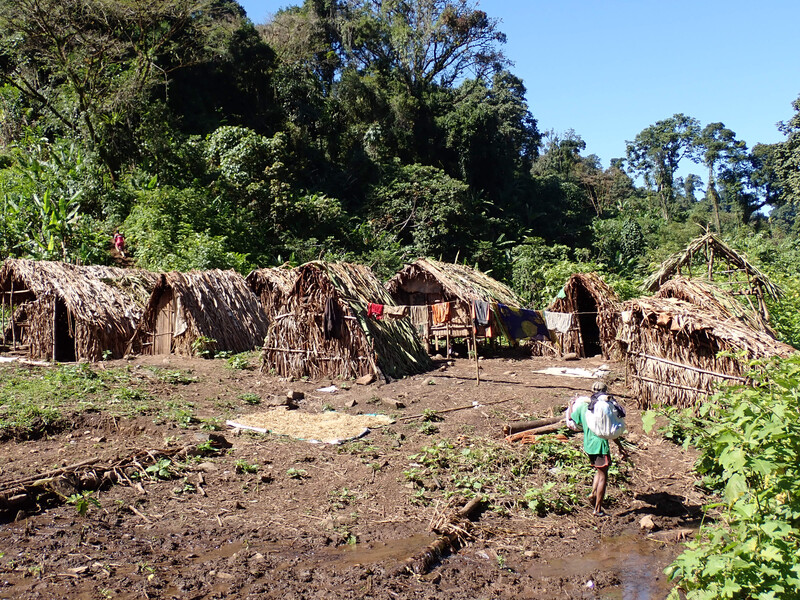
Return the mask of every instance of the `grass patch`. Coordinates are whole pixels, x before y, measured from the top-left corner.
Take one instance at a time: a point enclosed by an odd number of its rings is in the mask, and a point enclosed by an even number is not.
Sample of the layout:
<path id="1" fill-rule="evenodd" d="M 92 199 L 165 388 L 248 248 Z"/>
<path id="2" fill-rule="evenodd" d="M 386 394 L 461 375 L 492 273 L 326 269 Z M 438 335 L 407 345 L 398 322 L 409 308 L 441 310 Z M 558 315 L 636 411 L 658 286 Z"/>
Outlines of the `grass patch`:
<path id="1" fill-rule="evenodd" d="M 100 412 L 117 417 L 130 417 L 155 414 L 157 404 L 147 388 L 149 380 L 136 375 L 129 367 L 102 369 L 83 363 L 75 365 L 59 365 L 44 367 L 34 367 L 6 366 L 0 367 L 0 438 L 16 437 L 22 439 L 29 439 L 65 427 L 69 417 L 86 412 Z M 160 410 L 184 424 L 193 420 L 192 407 L 188 403 L 171 402 Z M 186 374 L 173 371 L 164 373 L 162 381 L 173 383 L 186 380 Z"/>

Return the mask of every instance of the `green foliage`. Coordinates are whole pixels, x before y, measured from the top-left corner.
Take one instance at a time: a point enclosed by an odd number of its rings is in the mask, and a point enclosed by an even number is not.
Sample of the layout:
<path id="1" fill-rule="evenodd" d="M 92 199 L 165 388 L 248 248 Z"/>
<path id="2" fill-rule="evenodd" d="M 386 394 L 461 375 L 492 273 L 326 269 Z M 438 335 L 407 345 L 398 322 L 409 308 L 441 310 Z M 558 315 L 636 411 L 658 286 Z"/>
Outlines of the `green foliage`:
<path id="1" fill-rule="evenodd" d="M 543 517 L 550 513 L 559 514 L 566 514 L 571 513 L 580 502 L 579 494 L 576 493 L 574 484 L 570 483 L 557 488 L 556 482 L 550 481 L 537 488 L 531 488 L 526 490 L 524 496 L 524 500 L 527 504 L 527 508 L 539 516 Z"/>
<path id="2" fill-rule="evenodd" d="M 517 450 L 507 445 L 484 440 L 465 448 L 460 448 L 447 441 L 441 441 L 432 446 L 425 447 L 418 453 L 409 457 L 410 463 L 403 476 L 418 488 L 417 501 L 424 503 L 430 501 L 430 494 L 440 493 L 447 498 L 457 494 L 470 498 L 481 493 L 495 509 L 519 507 L 541 514 L 552 512 L 568 513 L 582 500 L 575 487 L 580 483 L 590 481 L 590 468 L 582 452 L 571 445 L 551 440 L 545 436 L 539 443 Z M 619 470 L 614 470 L 611 477 L 619 477 Z"/>
<path id="3" fill-rule="evenodd" d="M 800 477 L 800 421 L 797 417 L 800 407 L 800 357 L 795 356 L 766 365 L 752 373 L 756 386 L 731 387 L 716 395 L 701 407 L 699 423 L 687 423 L 686 428 L 700 452 L 698 471 L 723 494 L 723 502 L 709 507 L 721 511 L 715 523 L 703 526 L 697 539 L 687 544 L 687 550 L 666 570 L 691 599 L 734 598 L 772 598 L 777 600 L 794 598 L 800 582 L 800 495 L 797 483 Z M 678 591 L 673 591 L 670 598 L 679 598 Z"/>
<path id="4" fill-rule="evenodd" d="M 238 459 L 235 464 L 235 472 L 242 474 L 253 474 L 257 473 L 259 469 L 259 465 L 255 463 L 250 463 L 243 459 Z"/>
<path id="5" fill-rule="evenodd" d="M 246 404 L 251 405 L 257 405 L 261 403 L 262 399 L 258 394 L 252 393 L 244 393 L 238 397 Z"/>
<path id="6" fill-rule="evenodd" d="M 542 238 L 526 238 L 523 243 L 515 247 L 512 252 L 514 258 L 513 269 L 513 286 L 521 295 L 523 299 L 534 306 L 541 307 L 549 305 L 572 274 L 578 272 L 590 272 L 600 270 L 600 265 L 589 261 L 585 254 L 576 258 L 572 248 L 561 245 L 547 244 Z"/>
<path id="7" fill-rule="evenodd" d="M 479 208 L 467 185 L 448 176 L 440 169 L 419 165 L 398 165 L 388 170 L 383 183 L 372 190 L 371 199 L 373 223 L 382 231 L 390 232 L 400 240 L 401 244 L 410 246 L 414 255 L 456 258 L 454 249 L 463 245 L 463 240 L 470 237 L 470 226 Z"/>
<path id="8" fill-rule="evenodd" d="M 101 507 L 101 502 L 93 495 L 94 491 L 86 491 L 74 494 L 73 494 L 66 498 L 67 503 L 75 506 L 76 510 L 81 517 L 85 517 L 93 506 L 99 510 Z"/>
<path id="9" fill-rule="evenodd" d="M 151 397 L 133 381 L 129 373 L 123 369 L 95 370 L 87 364 L 43 368 L 31 371 L 8 366 L 0 368 L 0 397 L 4 399 L 0 409 L 0 436 L 13 435 L 24 438 L 35 435 L 61 422 L 69 412 L 79 412 L 101 408 L 116 416 L 137 415 L 149 411 Z"/>
<path id="10" fill-rule="evenodd" d="M 217 340 L 206 336 L 199 336 L 194 340 L 193 340 L 191 345 L 194 355 L 200 357 L 209 359 L 214 357 Z"/>
<path id="11" fill-rule="evenodd" d="M 27 131 L 25 138 L 12 148 L 8 166 L 0 171 L 0 249 L 0 258 L 7 256 L 26 256 L 39 259 L 88 262 L 104 262 L 109 238 L 102 225 L 93 219 L 89 213 L 96 205 L 98 181 L 102 184 L 103 178 L 96 172 L 96 166 L 75 142 L 61 140 L 51 143 L 36 136 L 36 132 Z"/>
<path id="12" fill-rule="evenodd" d="M 292 467 L 286 470 L 286 474 L 288 478 L 301 480 L 307 478 L 308 474 L 306 470 Z"/>
<path id="13" fill-rule="evenodd" d="M 147 467 L 144 471 L 152 478 L 163 480 L 168 480 L 175 477 L 175 472 L 170 459 L 162 458 L 155 463 Z"/>
<path id="14" fill-rule="evenodd" d="M 235 354 L 227 358 L 227 364 L 232 369 L 242 371 L 249 371 L 254 367 L 250 362 L 250 353 L 246 352 L 240 352 L 239 354 Z M 222 352 L 217 352 L 217 356 L 221 358 Z"/>

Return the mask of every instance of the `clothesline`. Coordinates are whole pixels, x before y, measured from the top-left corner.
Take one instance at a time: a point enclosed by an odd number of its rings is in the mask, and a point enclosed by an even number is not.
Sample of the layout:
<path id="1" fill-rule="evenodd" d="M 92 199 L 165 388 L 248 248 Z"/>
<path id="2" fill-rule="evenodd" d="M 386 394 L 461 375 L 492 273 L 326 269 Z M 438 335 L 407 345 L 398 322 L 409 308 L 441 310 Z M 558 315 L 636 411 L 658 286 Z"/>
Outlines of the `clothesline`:
<path id="1" fill-rule="evenodd" d="M 447 301 L 428 305 L 385 305 L 377 303 L 367 303 L 367 317 L 379 320 L 404 318 L 409 317 L 417 332 L 423 337 L 428 338 L 432 330 L 441 330 L 442 326 L 447 326 L 447 333 L 450 334 L 450 325 L 473 328 L 477 332 L 478 327 L 485 328 L 483 335 L 491 338 L 495 327 L 499 333 L 510 340 L 533 339 L 540 341 L 555 341 L 550 329 L 563 333 L 568 332 L 572 326 L 572 313 L 555 313 L 510 306 L 497 302 L 478 301 L 474 300 L 469 303 L 469 315 L 465 312 L 459 303 Z"/>

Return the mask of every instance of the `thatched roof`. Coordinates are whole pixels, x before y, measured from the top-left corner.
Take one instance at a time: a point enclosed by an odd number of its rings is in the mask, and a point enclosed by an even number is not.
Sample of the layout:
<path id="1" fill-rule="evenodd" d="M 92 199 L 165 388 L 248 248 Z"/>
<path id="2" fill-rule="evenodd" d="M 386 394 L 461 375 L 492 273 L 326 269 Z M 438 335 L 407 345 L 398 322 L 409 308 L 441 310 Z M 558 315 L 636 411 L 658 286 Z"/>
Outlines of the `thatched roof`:
<path id="1" fill-rule="evenodd" d="M 57 262 L 7 259 L 0 270 L 0 287 L 8 304 L 14 287 L 13 302 L 15 306 L 25 306 L 26 336 L 33 357 L 50 359 L 53 355 L 53 316 L 57 301 L 62 302 L 68 314 L 70 333 L 75 340 L 75 359 L 101 360 L 104 351 L 111 351 L 114 357 L 121 357 L 142 313 L 143 305 L 137 302 L 137 294 L 112 283 L 134 278 L 143 286 L 151 285 L 155 276 L 149 273 L 102 266 L 80 266 Z"/>
<path id="2" fill-rule="evenodd" d="M 700 267 L 698 276 L 712 276 L 712 269 L 714 261 L 724 260 L 728 266 L 727 272 L 729 276 L 737 271 L 743 273 L 747 278 L 749 283 L 759 288 L 764 293 L 777 300 L 782 294 L 782 290 L 746 258 L 710 232 L 690 241 L 684 250 L 674 254 L 664 261 L 656 272 L 645 280 L 643 284 L 644 289 L 654 292 L 663 284 L 677 274 L 681 275 L 684 269 L 691 278 L 691 269 L 696 254 L 702 253 L 705 268 Z"/>
<path id="3" fill-rule="evenodd" d="M 599 308 L 617 306 L 619 298 L 611 287 L 596 273 L 576 273 L 571 275 L 563 287 L 561 292 L 552 302 L 547 310 L 555 312 L 579 312 L 578 297 L 581 289 L 589 293 Z"/>
<path id="4" fill-rule="evenodd" d="M 245 279 L 251 289 L 261 301 L 262 305 L 268 314 L 272 313 L 273 308 L 282 304 L 297 280 L 299 271 L 285 265 L 278 267 L 257 269 L 252 271 Z"/>
<path id="5" fill-rule="evenodd" d="M 324 376 L 350 378 L 372 373 L 396 378 L 425 371 L 431 367 L 431 362 L 407 319 L 389 319 L 377 320 L 366 316 L 368 303 L 394 305 L 393 301 L 386 290 L 368 267 L 354 264 L 314 261 L 296 268 L 296 279 L 283 305 L 275 307 L 271 325 L 262 356 L 265 367 L 285 376 L 318 378 Z M 326 336 L 323 320 L 326 305 L 330 302 L 341 318 L 341 324 L 336 336 Z"/>
<path id="6" fill-rule="evenodd" d="M 139 352 L 150 352 L 151 337 L 157 334 L 164 335 L 163 331 L 156 332 L 159 307 L 165 294 L 170 294 L 174 301 L 172 310 L 175 316 L 174 327 L 172 333 L 172 352 L 187 355 L 193 354 L 192 343 L 201 338 L 216 340 L 210 350 L 240 352 L 254 350 L 262 344 L 268 328 L 268 320 L 266 314 L 243 277 L 234 271 L 209 270 L 183 273 L 173 272 L 162 274 L 150 297 L 149 301 L 132 341 L 133 350 Z"/>
<path id="7" fill-rule="evenodd" d="M 672 298 L 685 301 L 711 311 L 723 319 L 734 319 L 740 321 L 753 328 L 762 330 L 775 338 L 774 332 L 763 320 L 757 309 L 751 305 L 749 310 L 731 293 L 704 279 L 678 277 L 668 281 L 661 286 L 655 296 L 659 298 Z"/>
<path id="8" fill-rule="evenodd" d="M 504 284 L 497 281 L 479 270 L 460 264 L 442 262 L 427 258 L 421 258 L 405 266 L 386 283 L 386 288 L 393 298 L 398 298 L 403 292 L 407 294 L 426 289 L 435 290 L 440 294 L 443 301 L 459 300 L 467 303 L 473 300 L 495 301 L 512 306 L 522 306 L 524 303 L 514 291 Z"/>
<path id="9" fill-rule="evenodd" d="M 745 382 L 750 360 L 778 356 L 787 356 L 795 351 L 792 347 L 777 341 L 765 332 L 754 329 L 738 319 L 715 313 L 707 308 L 670 298 L 645 297 L 622 303 L 620 325 L 617 331 L 617 340 L 624 351 L 627 371 L 633 393 L 637 396 L 641 409 L 657 404 L 692 406 L 714 390 L 715 386 L 727 382 Z"/>

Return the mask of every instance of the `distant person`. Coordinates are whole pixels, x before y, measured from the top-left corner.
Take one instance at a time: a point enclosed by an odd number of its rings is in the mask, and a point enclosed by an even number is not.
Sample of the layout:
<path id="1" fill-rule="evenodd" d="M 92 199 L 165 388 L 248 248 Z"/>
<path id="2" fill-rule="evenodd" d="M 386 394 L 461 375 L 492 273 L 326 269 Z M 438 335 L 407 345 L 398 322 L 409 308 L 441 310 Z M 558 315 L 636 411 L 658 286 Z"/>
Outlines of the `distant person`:
<path id="1" fill-rule="evenodd" d="M 114 233 L 113 240 L 114 246 L 120 255 L 124 258 L 125 256 L 125 240 L 123 235 L 117 230 Z"/>
<path id="2" fill-rule="evenodd" d="M 607 385 L 597 380 L 592 386 L 593 393 L 589 402 L 578 402 L 569 417 L 583 430 L 584 436 L 583 447 L 590 460 L 590 464 L 596 469 L 589 501 L 593 508 L 593 516 L 606 517 L 602 507 L 607 487 L 608 471 L 611 464 L 611 457 L 609 440 L 597 435 L 588 424 L 587 413 L 594 410 L 598 401 L 604 400 L 609 403 L 619 419 L 624 419 L 625 415 L 624 409 L 607 393 Z M 624 460 L 628 458 L 619 438 L 613 438 L 617 445 Z"/>

